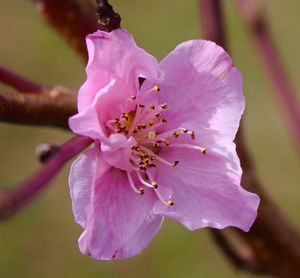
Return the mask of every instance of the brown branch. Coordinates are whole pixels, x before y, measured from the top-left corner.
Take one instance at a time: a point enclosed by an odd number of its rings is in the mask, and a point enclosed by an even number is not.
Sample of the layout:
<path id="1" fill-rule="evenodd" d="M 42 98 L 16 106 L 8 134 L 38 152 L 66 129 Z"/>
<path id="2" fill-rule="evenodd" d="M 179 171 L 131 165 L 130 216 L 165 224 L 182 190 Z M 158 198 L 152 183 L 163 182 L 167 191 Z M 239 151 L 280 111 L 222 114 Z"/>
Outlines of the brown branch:
<path id="1" fill-rule="evenodd" d="M 51 157 L 40 170 L 37 171 L 34 175 L 10 190 L 5 192 L 4 191 L 0 192 L 0 220 L 5 219 L 13 214 L 22 208 L 34 197 L 43 189 L 48 185 L 50 181 L 54 178 L 59 171 L 68 161 L 90 145 L 92 143 L 92 139 L 85 137 L 75 137 L 60 147 L 56 153 L 51 156 Z"/>
<path id="2" fill-rule="evenodd" d="M 240 257 L 239 260 L 230 260 L 238 267 L 256 273 L 265 273 L 281 277 L 300 277 L 300 237 L 298 232 L 281 213 L 277 207 L 270 199 L 267 195 L 255 174 L 255 170 L 245 144 L 241 127 L 236 139 L 237 151 L 240 158 L 243 170 L 242 185 L 248 190 L 256 193 L 260 196 L 261 200 L 258 216 L 251 230 L 247 234 L 234 228 L 231 232 L 240 237 L 253 256 L 250 261 Z M 219 16 L 221 8 L 221 0 L 199 0 L 202 14 L 208 14 L 212 17 L 208 20 L 206 15 L 202 17 L 204 30 L 211 30 L 205 33 L 209 35 L 208 39 L 215 41 L 217 40 L 227 50 L 226 43 L 219 38 L 225 38 L 224 25 L 220 20 Z M 239 256 L 238 251 L 237 253 L 227 240 L 226 244 L 220 244 L 220 241 L 216 241 L 225 253 L 231 252 L 231 256 Z M 214 233 L 220 234 L 220 237 L 226 237 L 225 231 L 214 231 Z"/>
<path id="3" fill-rule="evenodd" d="M 28 80 L 15 73 L 4 68 L 0 66 L 0 82 L 1 82 L 14 88 L 20 91 L 27 92 L 36 93 L 40 93 L 44 91 L 45 87 L 41 85 Z"/>
<path id="4" fill-rule="evenodd" d="M 118 14 L 114 12 L 112 8 L 107 1 L 102 1 L 104 0 L 97 1 L 97 12 L 99 19 L 97 22 L 96 10 L 95 6 L 90 1 L 82 0 L 84 1 L 76 0 L 33 0 L 48 23 L 53 26 L 68 43 L 86 62 L 87 58 L 87 54 L 85 40 L 86 35 L 94 32 L 98 29 L 105 31 L 111 31 L 120 27 L 121 18 Z"/>
<path id="5" fill-rule="evenodd" d="M 294 138 L 297 145 L 298 151 L 300 151 L 300 111 L 296 96 L 297 94 L 285 72 L 273 41 L 271 37 L 267 22 L 263 14 L 263 9 L 258 9 L 256 1 L 248 0 L 236 0 L 237 5 L 250 31 L 254 41 L 256 49 L 263 67 L 268 78 L 269 78 L 274 89 L 275 95 L 277 97 L 279 106 L 282 110 L 289 128 Z"/>
<path id="6" fill-rule="evenodd" d="M 68 118 L 72 115 L 76 113 L 76 96 L 65 89 L 58 87 L 54 88 L 41 94 L 34 94 L 15 92 L 0 92 L 0 121 L 10 123 L 31 125 L 52 126 L 64 128 L 68 128 Z"/>

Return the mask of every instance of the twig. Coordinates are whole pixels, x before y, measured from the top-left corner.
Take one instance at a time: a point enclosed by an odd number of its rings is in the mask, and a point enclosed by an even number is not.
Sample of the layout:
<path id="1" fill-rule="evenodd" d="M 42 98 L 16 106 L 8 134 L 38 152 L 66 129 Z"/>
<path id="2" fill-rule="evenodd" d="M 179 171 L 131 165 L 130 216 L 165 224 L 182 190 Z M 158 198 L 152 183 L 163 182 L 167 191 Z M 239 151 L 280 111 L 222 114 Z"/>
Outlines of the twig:
<path id="1" fill-rule="evenodd" d="M 60 1 L 62 0 L 32 0 L 37 3 L 37 5 L 40 11 L 45 18 L 47 22 L 55 28 L 75 51 L 86 61 L 87 59 L 87 54 L 85 40 L 86 35 L 94 32 L 98 29 L 109 32 L 120 27 L 120 23 L 121 19 L 119 15 L 113 11 L 112 7 L 109 5 L 108 1 L 102 0 L 97 1 L 97 9 L 96 9 L 99 19 L 97 22 L 97 18 L 94 5 L 92 5 L 90 1 L 68 0 Z"/>
<path id="2" fill-rule="evenodd" d="M 80 152 L 86 148 L 92 143 L 91 139 L 87 137 L 74 137 L 68 142 L 61 146 L 58 151 L 54 154 L 44 166 L 31 177 L 17 186 L 11 190 L 6 192 L 0 192 L 0 221 L 10 216 L 26 204 L 44 188 L 51 181 L 66 162 L 75 156 Z"/>
<path id="3" fill-rule="evenodd" d="M 40 93 L 44 91 L 45 87 L 39 84 L 37 84 L 24 78 L 19 75 L 0 66 L 0 82 L 1 82 L 14 88 L 20 91 L 27 92 L 36 93 Z"/>
<path id="4" fill-rule="evenodd" d="M 52 126 L 64 128 L 68 128 L 68 118 L 72 115 L 76 113 L 76 100 L 75 95 L 59 87 L 57 87 L 51 90 L 46 91 L 41 94 L 34 94 L 15 92 L 0 92 L 0 121 L 10 123 L 33 125 Z"/>
<path id="5" fill-rule="evenodd" d="M 287 123 L 297 145 L 298 151 L 300 151 L 300 111 L 296 96 L 297 95 L 284 70 L 284 68 L 281 62 L 275 46 L 271 37 L 267 22 L 263 14 L 263 9 L 258 9 L 257 2 L 250 0 L 236 0 L 237 5 L 245 22 L 253 37 L 256 49 L 266 73 L 272 84 L 276 96 L 278 100 L 278 104 L 281 108 L 284 114 Z"/>
<path id="6" fill-rule="evenodd" d="M 243 170 L 242 185 L 248 190 L 256 193 L 260 196 L 261 200 L 258 217 L 249 233 L 244 233 L 236 229 L 232 231 L 242 239 L 253 255 L 253 260 L 249 262 L 240 257 L 239 263 L 235 260 L 231 260 L 238 268 L 242 267 L 246 270 L 256 273 L 261 272 L 282 277 L 296 277 L 300 276 L 300 270 L 299 266 L 300 258 L 300 237 L 296 229 L 289 223 L 276 206 L 267 195 L 255 174 L 255 170 L 251 161 L 250 155 L 246 148 L 245 142 L 242 133 L 242 129 L 240 127 L 236 140 L 238 154 L 240 158 Z M 202 17 L 204 30 L 210 27 L 210 32 L 204 32 L 210 36 L 206 39 L 214 40 L 219 40 L 218 43 L 228 50 L 225 41 L 220 41 L 220 38 L 225 37 L 224 24 L 218 18 L 221 8 L 220 0 L 200 0 L 201 10 L 202 14 L 209 14 L 213 17 L 209 20 L 204 16 Z M 228 253 L 228 245 L 220 245 L 226 255 Z M 225 231 L 217 231 L 213 232 L 223 234 Z M 240 256 L 236 252 L 233 256 Z M 255 269 L 250 268 L 255 265 Z M 230 251 L 235 250 L 232 247 Z M 221 36 L 220 32 L 224 33 Z"/>
<path id="7" fill-rule="evenodd" d="M 32 0 L 36 3 L 39 10 L 49 24 L 53 26 L 62 36 L 67 42 L 83 59 L 85 62 L 87 59 L 87 53 L 86 49 L 85 38 L 87 34 L 95 32 L 98 28 L 97 23 L 97 18 L 95 10 L 95 6 L 89 1 L 67 0 Z"/>

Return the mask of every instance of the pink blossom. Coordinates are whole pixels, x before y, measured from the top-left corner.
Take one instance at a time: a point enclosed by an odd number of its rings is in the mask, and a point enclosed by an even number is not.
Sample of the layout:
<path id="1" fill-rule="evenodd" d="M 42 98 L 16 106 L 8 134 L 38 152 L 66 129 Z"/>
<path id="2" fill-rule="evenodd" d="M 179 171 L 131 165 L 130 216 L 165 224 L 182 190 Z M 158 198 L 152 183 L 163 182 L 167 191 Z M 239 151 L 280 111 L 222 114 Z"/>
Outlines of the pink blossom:
<path id="1" fill-rule="evenodd" d="M 87 37 L 89 59 L 86 71 L 87 79 L 80 89 L 78 97 L 78 114 L 70 118 L 69 124 L 74 133 L 90 137 L 95 143 L 73 163 L 69 178 L 69 182 L 75 219 L 84 229 L 79 241 L 80 251 L 97 259 L 106 260 L 128 258 L 141 252 L 159 230 L 163 220 L 167 216 L 180 222 L 190 230 L 206 227 L 221 228 L 232 226 L 248 231 L 256 217 L 259 200 L 258 196 L 243 189 L 240 185 L 242 172 L 233 141 L 239 125 L 240 118 L 244 109 L 244 99 L 242 91 L 242 79 L 239 71 L 234 67 L 230 58 L 221 47 L 210 41 L 195 40 L 182 43 L 159 63 L 156 59 L 137 46 L 129 33 L 121 28 L 110 33 L 98 31 Z"/>

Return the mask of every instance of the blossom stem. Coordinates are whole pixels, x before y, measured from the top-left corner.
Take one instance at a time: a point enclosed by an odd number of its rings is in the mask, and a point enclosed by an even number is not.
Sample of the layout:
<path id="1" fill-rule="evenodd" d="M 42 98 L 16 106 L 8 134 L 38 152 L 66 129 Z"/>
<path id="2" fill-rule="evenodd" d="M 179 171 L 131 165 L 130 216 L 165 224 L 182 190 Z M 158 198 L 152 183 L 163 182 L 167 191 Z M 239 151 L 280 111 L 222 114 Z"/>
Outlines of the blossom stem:
<path id="1" fill-rule="evenodd" d="M 68 161 L 90 145 L 93 141 L 87 137 L 74 137 L 69 141 L 62 145 L 54 155 L 45 163 L 43 167 L 39 170 L 32 176 L 9 191 L 0 193 L 0 219 L 3 219 L 9 216 L 19 210 L 30 201 L 31 201 L 33 197 L 48 185 L 51 180 L 55 177 L 58 172 Z"/>
<path id="2" fill-rule="evenodd" d="M 241 256 L 239 262 L 243 261 L 243 263 L 237 263 L 237 260 L 231 260 L 236 266 L 245 270 L 255 273 L 264 273 L 280 277 L 295 277 L 300 276 L 299 262 L 300 260 L 300 236 L 297 230 L 282 214 L 274 203 L 268 197 L 256 175 L 254 167 L 251 160 L 251 157 L 246 147 L 245 141 L 242 135 L 242 128 L 240 127 L 236 140 L 238 154 L 240 158 L 243 170 L 242 185 L 248 190 L 256 193 L 261 197 L 261 202 L 257 219 L 249 232 L 245 233 L 235 229 L 230 232 L 241 239 L 251 254 L 251 261 L 246 261 Z M 216 42 L 226 49 L 226 40 L 224 26 L 222 19 L 222 9 L 220 0 L 198 0 L 201 7 L 204 33 L 206 34 L 206 38 Z M 228 254 L 228 244 L 221 244 L 217 241 L 220 247 L 223 248 L 225 254 Z M 224 234 L 224 231 L 215 231 L 214 233 Z M 234 256 L 239 256 L 238 251 Z"/>
<path id="3" fill-rule="evenodd" d="M 262 9 L 258 9 L 258 5 L 255 1 L 243 0 L 236 0 L 236 3 L 245 22 L 253 38 L 256 49 L 266 73 L 267 76 L 270 80 L 274 89 L 275 95 L 278 100 L 278 104 L 281 108 L 285 117 L 287 123 L 297 145 L 299 152 L 300 150 L 300 111 L 296 96 L 297 95 L 285 72 L 279 56 L 270 34 L 267 23 L 263 15 Z"/>
<path id="4" fill-rule="evenodd" d="M 23 92 L 38 93 L 42 93 L 45 89 L 45 87 L 39 84 L 37 84 L 24 78 L 19 75 L 0 66 L 0 82 L 1 82 Z"/>

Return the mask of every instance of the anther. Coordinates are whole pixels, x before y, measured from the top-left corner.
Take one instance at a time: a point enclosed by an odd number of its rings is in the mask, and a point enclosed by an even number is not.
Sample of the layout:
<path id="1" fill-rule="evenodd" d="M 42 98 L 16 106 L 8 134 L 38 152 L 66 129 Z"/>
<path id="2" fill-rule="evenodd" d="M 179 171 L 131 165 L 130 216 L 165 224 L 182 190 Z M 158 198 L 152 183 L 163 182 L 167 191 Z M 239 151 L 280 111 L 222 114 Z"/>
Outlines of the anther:
<path id="1" fill-rule="evenodd" d="M 167 124 L 167 120 L 163 119 L 161 121 L 163 124 Z"/>
<path id="2" fill-rule="evenodd" d="M 164 110 L 168 109 L 168 105 L 166 104 L 162 104 L 161 103 L 160 108 Z"/>
<path id="3" fill-rule="evenodd" d="M 138 104 L 138 107 L 141 108 L 141 109 L 145 107 L 146 106 L 142 104 Z"/>
<path id="4" fill-rule="evenodd" d="M 188 129 L 184 128 L 183 128 L 180 130 L 184 133 L 187 133 L 188 131 Z"/>
<path id="5" fill-rule="evenodd" d="M 154 118 L 158 118 L 162 115 L 159 113 L 157 114 L 156 115 L 155 113 Z"/>
<path id="6" fill-rule="evenodd" d="M 122 119 L 123 117 L 127 122 L 129 119 L 129 115 L 127 113 L 123 113 L 122 115 Z"/>
<path id="7" fill-rule="evenodd" d="M 200 153 L 206 154 L 206 148 L 205 147 L 201 147 L 200 151 L 202 152 Z"/>
<path id="8" fill-rule="evenodd" d="M 173 136 L 176 138 L 178 138 L 180 134 L 180 132 L 176 130 L 176 131 L 173 132 Z"/>
<path id="9" fill-rule="evenodd" d="M 157 189 L 158 187 L 157 183 L 154 181 L 152 181 L 151 184 L 153 187 L 153 188 Z"/>
<path id="10" fill-rule="evenodd" d="M 153 126 L 154 125 L 154 121 L 151 120 L 148 122 L 149 126 Z"/>
<path id="11" fill-rule="evenodd" d="M 174 161 L 172 166 L 174 167 L 178 165 L 179 161 Z"/>
<path id="12" fill-rule="evenodd" d="M 151 130 L 148 134 L 148 139 L 155 139 L 156 137 L 156 132 L 152 131 Z"/>
<path id="13" fill-rule="evenodd" d="M 152 88 L 157 92 L 161 91 L 160 90 L 160 88 L 156 85 Z"/>
<path id="14" fill-rule="evenodd" d="M 169 140 L 165 140 L 164 142 L 165 146 L 169 146 L 170 145 L 170 141 Z"/>
<path id="15" fill-rule="evenodd" d="M 142 187 L 138 189 L 140 193 L 140 195 L 143 195 L 144 193 L 144 189 Z"/>
<path id="16" fill-rule="evenodd" d="M 150 104 L 149 107 L 149 108 L 154 110 L 155 108 L 154 104 Z"/>
<path id="17" fill-rule="evenodd" d="M 173 206 L 174 204 L 175 203 L 171 200 L 168 200 L 167 203 L 168 205 Z"/>
<path id="18" fill-rule="evenodd" d="M 195 138 L 195 132 L 194 131 L 190 131 L 189 133 L 191 137 L 192 140 L 196 139 Z"/>
<path id="19" fill-rule="evenodd" d="M 127 99 L 129 100 L 135 100 L 136 98 L 136 96 L 132 96 Z"/>

